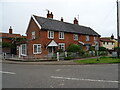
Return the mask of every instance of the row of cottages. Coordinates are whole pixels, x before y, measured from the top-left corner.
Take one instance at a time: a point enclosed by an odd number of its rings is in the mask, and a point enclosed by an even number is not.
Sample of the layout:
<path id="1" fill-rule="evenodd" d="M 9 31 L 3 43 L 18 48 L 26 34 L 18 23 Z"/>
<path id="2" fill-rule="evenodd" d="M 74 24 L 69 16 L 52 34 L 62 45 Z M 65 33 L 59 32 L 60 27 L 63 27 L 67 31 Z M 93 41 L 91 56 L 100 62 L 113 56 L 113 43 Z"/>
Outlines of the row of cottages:
<path id="1" fill-rule="evenodd" d="M 13 30 L 11 26 L 10 27 L 8 33 L 0 32 L 0 38 L 1 48 L 0 46 L 1 50 L 2 53 L 11 54 L 17 55 L 17 47 L 15 46 L 17 46 L 16 42 L 18 38 L 26 38 L 26 36 L 23 36 L 19 34 L 13 33 Z"/>
<path id="2" fill-rule="evenodd" d="M 73 22 L 73 25 L 72 23 L 64 22 L 63 18 L 62 17 L 60 21 L 58 20 L 53 19 L 53 14 L 48 11 L 47 16 L 47 18 L 42 17 L 34 15 L 33 16 L 32 15 L 26 32 L 27 36 L 27 42 L 20 45 L 19 55 L 22 56 L 28 56 L 43 57 L 45 55 L 52 54 L 56 52 L 57 50 L 62 49 L 64 52 L 70 44 L 76 44 L 80 46 L 85 50 L 88 50 L 90 46 L 95 46 L 95 41 L 97 40 L 99 42 L 100 35 L 92 29 L 90 27 L 82 26 L 78 24 L 78 20 L 75 18 Z"/>

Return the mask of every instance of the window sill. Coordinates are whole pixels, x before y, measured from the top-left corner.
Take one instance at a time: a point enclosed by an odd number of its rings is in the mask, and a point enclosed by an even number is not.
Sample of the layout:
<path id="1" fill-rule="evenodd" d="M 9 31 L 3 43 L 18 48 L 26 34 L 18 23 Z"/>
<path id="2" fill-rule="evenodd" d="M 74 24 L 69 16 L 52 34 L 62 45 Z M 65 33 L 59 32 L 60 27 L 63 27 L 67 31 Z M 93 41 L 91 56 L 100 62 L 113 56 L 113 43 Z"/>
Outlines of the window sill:
<path id="1" fill-rule="evenodd" d="M 41 54 L 41 52 L 39 53 L 32 53 L 35 54 Z"/>
<path id="2" fill-rule="evenodd" d="M 64 38 L 59 38 L 60 40 L 64 40 Z"/>
<path id="3" fill-rule="evenodd" d="M 22 56 L 26 56 L 28 55 L 22 54 L 20 55 Z"/>
<path id="4" fill-rule="evenodd" d="M 79 40 L 75 40 L 73 41 L 77 41 Z"/>
<path id="5" fill-rule="evenodd" d="M 53 38 L 47 38 L 50 39 L 55 39 Z"/>

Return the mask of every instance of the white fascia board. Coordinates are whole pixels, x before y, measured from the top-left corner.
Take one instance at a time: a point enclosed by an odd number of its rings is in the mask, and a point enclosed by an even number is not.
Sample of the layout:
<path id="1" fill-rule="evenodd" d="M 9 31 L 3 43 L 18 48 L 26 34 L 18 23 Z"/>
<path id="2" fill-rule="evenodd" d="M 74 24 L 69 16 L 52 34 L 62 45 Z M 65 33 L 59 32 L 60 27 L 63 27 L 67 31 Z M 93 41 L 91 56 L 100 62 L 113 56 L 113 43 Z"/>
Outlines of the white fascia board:
<path id="1" fill-rule="evenodd" d="M 31 16 L 39 28 L 40 30 L 41 28 L 41 27 L 39 23 L 37 21 L 33 15 Z"/>

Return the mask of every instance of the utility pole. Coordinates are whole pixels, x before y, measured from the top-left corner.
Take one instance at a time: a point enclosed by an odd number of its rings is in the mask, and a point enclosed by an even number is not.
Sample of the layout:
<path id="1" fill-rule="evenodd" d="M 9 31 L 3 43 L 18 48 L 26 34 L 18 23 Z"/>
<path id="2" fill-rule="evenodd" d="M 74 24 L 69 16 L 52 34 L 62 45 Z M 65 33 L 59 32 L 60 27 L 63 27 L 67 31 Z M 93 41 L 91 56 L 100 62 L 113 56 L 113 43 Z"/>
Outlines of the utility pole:
<path id="1" fill-rule="evenodd" d="M 119 32 L 119 4 L 118 0 L 117 1 L 117 35 L 118 41 L 118 45 L 117 54 L 119 59 L 119 51 L 120 53 L 119 48 L 120 39 Z"/>

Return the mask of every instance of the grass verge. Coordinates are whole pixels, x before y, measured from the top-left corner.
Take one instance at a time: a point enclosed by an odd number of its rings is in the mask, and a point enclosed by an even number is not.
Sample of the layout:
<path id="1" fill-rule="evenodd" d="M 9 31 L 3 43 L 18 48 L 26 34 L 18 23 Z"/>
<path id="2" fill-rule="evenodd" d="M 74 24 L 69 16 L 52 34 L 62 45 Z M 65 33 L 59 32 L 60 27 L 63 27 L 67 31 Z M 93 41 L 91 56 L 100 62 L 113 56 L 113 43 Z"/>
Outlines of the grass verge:
<path id="1" fill-rule="evenodd" d="M 74 62 L 81 64 L 96 64 L 109 63 L 120 63 L 120 58 L 116 58 L 106 57 L 101 57 L 100 57 L 98 62 L 97 59 L 97 58 L 88 59 L 82 60 L 75 60 Z"/>

